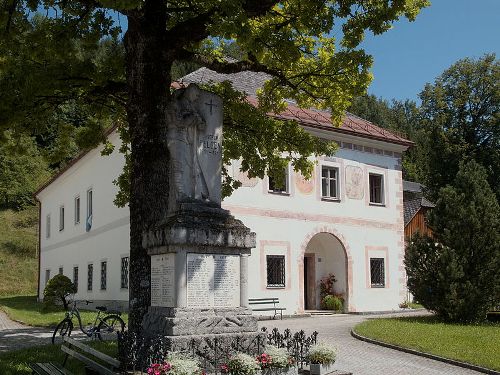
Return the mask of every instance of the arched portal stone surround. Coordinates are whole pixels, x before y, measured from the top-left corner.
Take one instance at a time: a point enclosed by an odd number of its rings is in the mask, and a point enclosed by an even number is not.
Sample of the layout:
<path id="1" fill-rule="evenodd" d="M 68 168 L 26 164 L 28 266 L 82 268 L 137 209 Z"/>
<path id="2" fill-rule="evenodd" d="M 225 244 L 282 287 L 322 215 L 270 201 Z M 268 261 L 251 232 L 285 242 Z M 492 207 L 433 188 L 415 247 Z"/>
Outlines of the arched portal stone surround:
<path id="1" fill-rule="evenodd" d="M 320 233 L 332 235 L 332 240 L 338 241 L 344 252 L 345 260 L 345 270 L 344 274 L 345 278 L 345 304 L 347 312 L 355 312 L 356 310 L 351 302 L 353 290 L 353 270 L 352 272 L 353 263 L 350 246 L 341 233 L 335 228 L 328 226 L 318 226 L 308 233 L 302 242 L 300 249 L 298 262 L 299 274 L 299 300 L 298 304 L 299 308 L 299 312 L 304 312 L 305 308 L 304 303 L 304 257 L 307 251 L 308 246 L 313 238 Z"/>

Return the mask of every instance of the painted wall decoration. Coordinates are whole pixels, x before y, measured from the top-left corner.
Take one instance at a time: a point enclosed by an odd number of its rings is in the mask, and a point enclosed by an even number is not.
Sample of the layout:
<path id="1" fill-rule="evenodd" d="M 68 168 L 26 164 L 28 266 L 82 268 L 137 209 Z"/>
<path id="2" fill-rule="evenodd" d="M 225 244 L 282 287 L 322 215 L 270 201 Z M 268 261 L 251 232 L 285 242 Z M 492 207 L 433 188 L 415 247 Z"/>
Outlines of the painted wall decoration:
<path id="1" fill-rule="evenodd" d="M 360 200 L 363 199 L 364 195 L 363 171 L 361 168 L 354 166 L 346 166 L 345 173 L 345 177 L 346 181 L 345 184 L 346 194 L 348 198 Z"/>
<path id="2" fill-rule="evenodd" d="M 298 190 L 303 194 L 310 194 L 313 192 L 314 188 L 314 178 L 312 177 L 308 180 L 303 176 L 299 173 L 296 173 L 295 177 L 295 183 Z M 313 176 L 315 175 L 313 172 Z"/>

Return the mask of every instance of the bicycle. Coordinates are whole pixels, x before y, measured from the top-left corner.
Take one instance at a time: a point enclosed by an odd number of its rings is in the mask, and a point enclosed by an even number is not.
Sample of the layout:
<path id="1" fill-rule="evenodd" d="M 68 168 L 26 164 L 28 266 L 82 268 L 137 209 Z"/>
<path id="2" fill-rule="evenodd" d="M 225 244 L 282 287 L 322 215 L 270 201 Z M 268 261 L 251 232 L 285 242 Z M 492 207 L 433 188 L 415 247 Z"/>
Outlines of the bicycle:
<path id="1" fill-rule="evenodd" d="M 76 301 L 73 301 L 71 310 L 67 312 L 65 317 L 56 327 L 52 336 L 52 344 L 55 344 L 58 337 L 70 336 L 74 326 L 72 319 L 76 316 L 81 331 L 89 337 L 93 336 L 98 338 L 102 341 L 108 340 L 116 338 L 117 333 L 123 333 L 126 324 L 120 316 L 121 313 L 117 311 L 108 311 L 105 306 L 97 306 L 96 308 L 98 312 L 93 324 L 86 330 L 83 326 L 81 316 Z M 94 302 L 87 300 L 85 300 L 87 305 Z"/>

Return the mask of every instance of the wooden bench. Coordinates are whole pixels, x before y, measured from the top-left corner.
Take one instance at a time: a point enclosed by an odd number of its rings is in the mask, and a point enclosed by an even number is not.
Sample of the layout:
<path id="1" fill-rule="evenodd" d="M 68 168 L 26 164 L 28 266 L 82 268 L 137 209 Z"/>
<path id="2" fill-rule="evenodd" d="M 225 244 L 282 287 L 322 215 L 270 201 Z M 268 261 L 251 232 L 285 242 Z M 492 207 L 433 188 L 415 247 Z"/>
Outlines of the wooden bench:
<path id="1" fill-rule="evenodd" d="M 277 306 L 279 303 L 279 298 L 271 297 L 273 298 L 249 298 L 249 304 L 253 311 L 273 311 L 274 309 L 274 314 L 273 319 L 275 319 L 279 310 L 281 320 L 283 316 L 282 312 L 287 309 L 282 307 Z M 252 306 L 256 305 L 256 307 Z"/>
<path id="2" fill-rule="evenodd" d="M 70 356 L 84 363 L 86 367 L 86 373 L 90 374 L 115 375 L 119 373 L 114 371 L 120 369 L 120 362 L 116 359 L 102 353 L 84 344 L 69 337 L 64 336 L 61 349 L 66 355 L 62 365 L 54 363 L 33 363 L 29 365 L 33 374 L 46 375 L 73 375 L 72 373 L 64 368 L 68 358 Z M 99 360 L 99 362 L 93 359 L 88 357 L 93 357 Z"/>

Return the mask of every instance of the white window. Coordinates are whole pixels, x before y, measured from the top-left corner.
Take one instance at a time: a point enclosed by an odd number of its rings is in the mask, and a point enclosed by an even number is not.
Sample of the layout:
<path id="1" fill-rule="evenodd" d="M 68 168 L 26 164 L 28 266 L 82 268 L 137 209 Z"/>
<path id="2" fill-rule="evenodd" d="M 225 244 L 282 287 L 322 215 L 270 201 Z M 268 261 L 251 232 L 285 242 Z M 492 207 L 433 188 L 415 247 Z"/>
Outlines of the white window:
<path id="1" fill-rule="evenodd" d="M 283 179 L 280 184 L 275 178 L 274 178 L 270 176 L 268 178 L 269 185 L 268 186 L 268 191 L 273 193 L 284 194 L 288 194 L 289 192 L 289 167 L 285 168 L 284 173 Z"/>
<path id="2" fill-rule="evenodd" d="M 335 199 L 339 199 L 340 195 L 339 194 L 339 173 L 338 168 L 323 166 L 322 169 L 322 174 L 321 178 L 322 186 L 322 197 L 325 198 Z"/>
<path id="3" fill-rule="evenodd" d="M 50 238 L 51 232 L 51 218 L 50 214 L 46 216 L 46 238 Z"/>
<path id="4" fill-rule="evenodd" d="M 370 268 L 371 288 L 385 288 L 385 269 L 384 258 L 370 258 Z"/>
<path id="5" fill-rule="evenodd" d="M 266 255 L 267 271 L 267 287 L 274 287 L 281 288 L 285 287 L 285 255 Z"/>
<path id="6" fill-rule="evenodd" d="M 78 284 L 79 272 L 79 268 L 78 266 L 74 266 L 73 269 L 73 283 L 75 286 L 75 291 L 78 292 Z"/>
<path id="7" fill-rule="evenodd" d="M 59 231 L 63 231 L 64 229 L 64 215 L 65 211 L 64 206 L 60 206 L 59 215 Z"/>
<path id="8" fill-rule="evenodd" d="M 50 269 L 46 269 L 45 274 L 45 285 L 47 285 L 47 284 L 50 279 Z"/>
<path id="9" fill-rule="evenodd" d="M 92 227 L 93 207 L 93 192 L 90 188 L 87 192 L 87 207 L 86 226 L 86 231 L 90 231 L 91 227 Z"/>
<path id="10" fill-rule="evenodd" d="M 378 174 L 374 174 L 370 173 L 369 176 L 369 185 L 370 199 L 370 203 L 375 204 L 384 205 L 384 191 L 383 176 Z"/>
<path id="11" fill-rule="evenodd" d="M 91 292 L 93 288 L 93 264 L 88 264 L 87 284 L 87 291 Z"/>
<path id="12" fill-rule="evenodd" d="M 74 204 L 74 221 L 75 225 L 80 223 L 80 198 L 78 195 L 75 199 Z"/>
<path id="13" fill-rule="evenodd" d="M 121 260 L 121 288 L 126 289 L 128 289 L 129 277 L 129 257 L 122 257 Z"/>
<path id="14" fill-rule="evenodd" d="M 100 289 L 102 290 L 106 290 L 107 286 L 107 263 L 106 261 L 102 261 L 101 264 L 101 278 Z"/>

